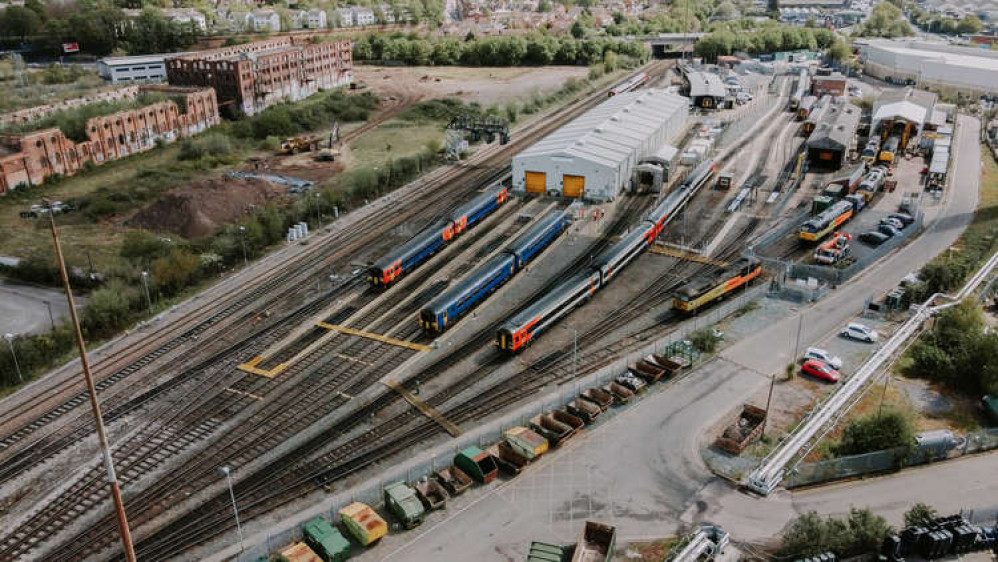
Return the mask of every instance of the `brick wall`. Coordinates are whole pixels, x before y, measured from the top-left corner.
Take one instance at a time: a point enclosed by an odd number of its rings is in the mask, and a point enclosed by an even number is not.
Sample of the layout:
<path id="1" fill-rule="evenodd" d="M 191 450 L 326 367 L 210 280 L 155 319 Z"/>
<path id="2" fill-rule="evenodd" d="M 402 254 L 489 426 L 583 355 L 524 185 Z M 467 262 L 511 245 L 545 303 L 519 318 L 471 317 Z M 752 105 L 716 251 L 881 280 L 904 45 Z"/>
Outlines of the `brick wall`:
<path id="1" fill-rule="evenodd" d="M 109 102 L 135 98 L 139 93 L 139 86 L 128 86 L 81 97 L 24 109 L 3 114 L 0 114 L 0 127 L 9 125 L 20 124 L 44 117 L 59 111 L 105 101 Z"/>
<path id="2" fill-rule="evenodd" d="M 98 165 L 153 148 L 157 140 L 173 142 L 180 138 L 198 133 L 219 123 L 218 106 L 214 90 L 210 88 L 175 88 L 159 86 L 141 86 L 139 91 L 157 91 L 180 97 L 184 107 L 180 108 L 174 101 L 164 101 L 140 108 L 89 119 L 85 124 L 87 140 L 76 144 L 56 128 L 15 135 L 0 135 L 0 195 L 21 184 L 37 185 L 43 183 L 46 177 L 54 174 L 73 175 L 88 162 Z"/>
<path id="3" fill-rule="evenodd" d="M 206 51 L 166 60 L 167 78 L 171 85 L 213 87 L 217 93 L 220 106 L 230 105 L 251 116 L 276 102 L 301 100 L 321 90 L 349 84 L 352 80 L 352 43 L 348 40 L 319 43 L 285 37 L 276 39 Z"/>

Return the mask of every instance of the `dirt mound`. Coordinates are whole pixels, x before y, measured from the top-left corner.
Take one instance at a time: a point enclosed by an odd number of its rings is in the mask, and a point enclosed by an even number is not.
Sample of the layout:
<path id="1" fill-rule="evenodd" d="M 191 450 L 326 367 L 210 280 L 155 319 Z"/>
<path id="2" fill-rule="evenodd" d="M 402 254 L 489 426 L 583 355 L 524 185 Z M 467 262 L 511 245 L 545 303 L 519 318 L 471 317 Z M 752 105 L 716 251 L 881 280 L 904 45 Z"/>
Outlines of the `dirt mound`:
<path id="1" fill-rule="evenodd" d="M 232 223 L 255 206 L 260 206 L 286 193 L 286 188 L 260 179 L 239 179 L 224 177 L 197 181 L 164 194 L 157 202 L 138 211 L 126 224 L 155 231 L 171 232 L 187 238 L 195 238 L 212 234 L 225 224 Z"/>

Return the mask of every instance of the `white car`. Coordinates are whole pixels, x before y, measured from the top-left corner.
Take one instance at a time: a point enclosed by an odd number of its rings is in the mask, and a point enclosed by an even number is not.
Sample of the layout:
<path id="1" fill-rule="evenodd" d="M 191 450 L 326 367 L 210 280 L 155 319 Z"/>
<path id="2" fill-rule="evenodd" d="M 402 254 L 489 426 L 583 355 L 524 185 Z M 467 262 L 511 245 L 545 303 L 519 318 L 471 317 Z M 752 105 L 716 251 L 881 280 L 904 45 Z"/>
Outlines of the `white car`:
<path id="1" fill-rule="evenodd" d="M 842 359 L 821 348 L 811 347 L 806 350 L 803 357 L 805 361 L 811 359 L 819 360 L 829 365 L 835 369 L 840 370 L 843 364 Z"/>
<path id="2" fill-rule="evenodd" d="M 753 100 L 753 96 L 746 92 L 739 92 L 736 97 L 736 101 L 739 103 L 747 103 Z"/>
<path id="3" fill-rule="evenodd" d="M 871 328 L 862 324 L 856 323 L 849 323 L 840 333 L 840 335 L 847 338 L 874 344 L 879 338 L 879 334 Z"/>

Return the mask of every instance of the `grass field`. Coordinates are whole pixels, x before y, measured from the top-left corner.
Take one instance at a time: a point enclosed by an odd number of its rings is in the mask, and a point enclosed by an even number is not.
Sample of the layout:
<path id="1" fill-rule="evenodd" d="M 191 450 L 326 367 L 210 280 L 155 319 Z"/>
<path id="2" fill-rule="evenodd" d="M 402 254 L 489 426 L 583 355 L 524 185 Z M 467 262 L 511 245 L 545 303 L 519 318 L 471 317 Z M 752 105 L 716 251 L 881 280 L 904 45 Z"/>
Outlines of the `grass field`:
<path id="1" fill-rule="evenodd" d="M 385 122 L 362 135 L 355 141 L 349 145 L 351 156 L 350 167 L 377 166 L 395 158 L 411 156 L 420 152 L 431 142 L 441 144 L 443 140 L 443 123 L 419 123 L 394 119 Z"/>

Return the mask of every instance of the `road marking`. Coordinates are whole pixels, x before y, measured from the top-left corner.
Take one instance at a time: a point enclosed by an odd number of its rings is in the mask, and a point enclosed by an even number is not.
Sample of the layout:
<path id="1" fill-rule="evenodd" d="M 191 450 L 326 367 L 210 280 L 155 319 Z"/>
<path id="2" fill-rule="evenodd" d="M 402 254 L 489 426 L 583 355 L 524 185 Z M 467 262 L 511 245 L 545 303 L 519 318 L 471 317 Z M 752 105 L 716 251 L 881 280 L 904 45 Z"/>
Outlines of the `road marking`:
<path id="1" fill-rule="evenodd" d="M 330 324 L 323 322 L 317 322 L 317 326 L 325 329 L 374 340 L 396 346 L 408 348 L 417 351 L 428 351 L 433 349 L 429 346 L 397 339 L 369 332 L 354 329 L 343 326 Z"/>

